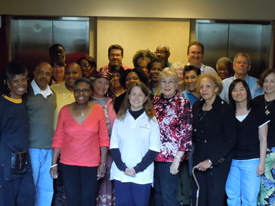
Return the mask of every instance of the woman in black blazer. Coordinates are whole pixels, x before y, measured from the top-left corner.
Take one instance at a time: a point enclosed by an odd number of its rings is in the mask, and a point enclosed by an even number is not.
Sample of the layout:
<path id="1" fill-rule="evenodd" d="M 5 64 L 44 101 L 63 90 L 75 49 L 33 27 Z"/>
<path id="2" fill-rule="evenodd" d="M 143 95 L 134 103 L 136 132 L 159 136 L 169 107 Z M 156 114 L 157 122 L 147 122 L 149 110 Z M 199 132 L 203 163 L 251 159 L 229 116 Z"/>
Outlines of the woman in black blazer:
<path id="1" fill-rule="evenodd" d="M 236 143 L 237 133 L 235 121 L 234 110 L 217 95 L 222 91 L 222 86 L 221 79 L 216 75 L 207 73 L 199 77 L 197 84 L 197 88 L 202 98 L 193 104 L 193 143 L 195 147 L 193 155 L 193 162 L 197 170 L 195 174 L 196 177 L 200 186 L 199 201 L 199 206 L 223 206 L 225 198 L 225 185 L 231 162 L 233 153 L 233 149 Z M 196 202 L 196 186 L 193 180 L 193 206 Z"/>

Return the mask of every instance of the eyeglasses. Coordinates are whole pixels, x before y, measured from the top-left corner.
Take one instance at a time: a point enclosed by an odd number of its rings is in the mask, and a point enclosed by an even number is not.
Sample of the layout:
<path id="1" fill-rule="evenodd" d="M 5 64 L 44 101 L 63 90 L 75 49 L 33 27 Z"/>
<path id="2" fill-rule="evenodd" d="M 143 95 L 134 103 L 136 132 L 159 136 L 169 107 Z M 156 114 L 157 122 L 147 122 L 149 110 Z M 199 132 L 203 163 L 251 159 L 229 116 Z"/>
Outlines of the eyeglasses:
<path id="1" fill-rule="evenodd" d="M 83 94 L 87 94 L 92 90 L 88 89 L 79 90 L 81 89 L 76 89 L 75 88 L 74 93 L 78 94 L 83 93 Z"/>
<path id="2" fill-rule="evenodd" d="M 82 65 L 80 66 L 82 70 L 84 67 L 87 68 L 91 65 L 87 64 Z"/>
<path id="3" fill-rule="evenodd" d="M 176 83 L 176 81 L 172 80 L 167 81 L 163 80 L 161 80 L 160 83 L 162 85 L 167 85 L 165 84 L 172 85 Z"/>
<path id="4" fill-rule="evenodd" d="M 240 89 L 235 88 L 231 91 L 233 92 L 241 92 L 247 90 L 243 87 L 239 88 Z"/>
<path id="5" fill-rule="evenodd" d="M 230 70 L 227 68 L 217 68 L 217 71 L 225 72 Z"/>
<path id="6" fill-rule="evenodd" d="M 166 51 L 156 51 L 153 53 L 158 54 L 164 54 L 169 52 Z"/>

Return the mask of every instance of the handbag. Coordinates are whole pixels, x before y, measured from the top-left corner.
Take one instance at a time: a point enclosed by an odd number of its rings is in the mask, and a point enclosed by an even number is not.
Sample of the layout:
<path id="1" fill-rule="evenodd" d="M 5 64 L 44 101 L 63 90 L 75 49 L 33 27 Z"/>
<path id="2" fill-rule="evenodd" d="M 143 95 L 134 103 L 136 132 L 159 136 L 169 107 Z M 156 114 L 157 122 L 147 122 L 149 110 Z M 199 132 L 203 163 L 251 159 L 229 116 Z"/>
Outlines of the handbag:
<path id="1" fill-rule="evenodd" d="M 11 154 L 11 167 L 12 173 L 17 174 L 22 174 L 26 173 L 27 169 L 27 154 L 29 153 L 25 152 L 16 152 Z"/>

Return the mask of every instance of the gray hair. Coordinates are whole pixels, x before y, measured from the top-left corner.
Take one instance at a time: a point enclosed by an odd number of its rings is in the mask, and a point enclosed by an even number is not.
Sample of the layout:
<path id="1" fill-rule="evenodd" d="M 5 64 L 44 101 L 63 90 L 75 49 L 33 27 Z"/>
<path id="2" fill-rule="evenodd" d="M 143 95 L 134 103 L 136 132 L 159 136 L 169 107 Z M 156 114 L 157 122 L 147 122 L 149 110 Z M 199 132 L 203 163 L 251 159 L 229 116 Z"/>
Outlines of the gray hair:
<path id="1" fill-rule="evenodd" d="M 251 65 L 251 60 L 250 56 L 246 53 L 243 53 L 241 52 L 237 54 L 236 55 L 234 58 L 233 62 L 235 65 L 237 57 L 241 56 L 246 57 L 247 61 L 248 61 L 248 65 Z"/>
<path id="2" fill-rule="evenodd" d="M 232 63 L 231 59 L 230 59 L 227 57 L 222 57 L 218 59 L 216 63 L 216 69 L 217 69 L 219 64 L 224 64 L 228 67 L 232 67 Z"/>
<path id="3" fill-rule="evenodd" d="M 161 45 L 157 46 L 157 48 L 160 47 L 165 47 L 168 53 L 170 54 L 170 50 L 169 46 L 164 44 L 159 44 Z"/>
<path id="4" fill-rule="evenodd" d="M 184 66 L 186 66 L 181 62 L 176 62 L 172 64 L 171 69 L 173 69 L 175 72 L 176 69 L 180 69 L 184 70 Z"/>

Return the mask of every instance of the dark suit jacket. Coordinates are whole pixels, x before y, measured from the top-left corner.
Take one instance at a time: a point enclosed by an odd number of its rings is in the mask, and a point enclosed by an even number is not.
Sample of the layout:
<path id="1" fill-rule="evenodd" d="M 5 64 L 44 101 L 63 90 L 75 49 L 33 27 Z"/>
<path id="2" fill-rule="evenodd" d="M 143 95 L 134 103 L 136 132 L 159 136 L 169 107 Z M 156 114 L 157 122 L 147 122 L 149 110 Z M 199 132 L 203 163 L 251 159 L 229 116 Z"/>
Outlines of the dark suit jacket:
<path id="1" fill-rule="evenodd" d="M 223 101 L 218 95 L 212 105 L 212 109 L 206 112 L 202 111 L 202 106 L 206 102 L 202 99 L 194 103 L 193 108 L 193 144 L 195 145 L 195 149 L 193 155 L 194 161 L 194 165 L 198 164 L 198 163 L 207 159 L 211 160 L 214 166 L 223 163 L 224 161 L 229 162 L 232 160 L 234 147 L 237 141 L 237 131 L 235 115 L 233 108 L 224 101 Z"/>

